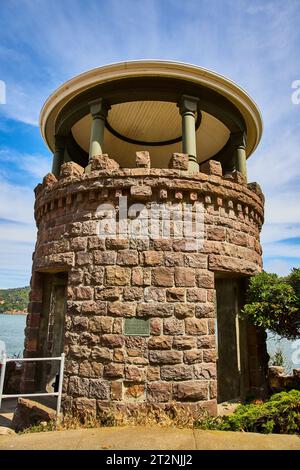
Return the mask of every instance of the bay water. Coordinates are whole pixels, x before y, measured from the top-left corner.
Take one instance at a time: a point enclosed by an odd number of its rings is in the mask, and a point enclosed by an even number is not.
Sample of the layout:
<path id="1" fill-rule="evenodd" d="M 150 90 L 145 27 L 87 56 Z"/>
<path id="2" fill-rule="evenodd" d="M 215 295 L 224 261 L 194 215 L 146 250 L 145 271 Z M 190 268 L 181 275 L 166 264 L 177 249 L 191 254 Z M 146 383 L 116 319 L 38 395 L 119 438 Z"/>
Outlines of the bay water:
<path id="1" fill-rule="evenodd" d="M 12 314 L 0 314 L 0 340 L 4 342 L 6 347 L 6 353 L 8 357 L 12 357 L 15 355 L 21 357 L 23 356 L 24 342 L 24 331 L 26 323 L 26 315 L 18 314 L 10 315 Z"/>

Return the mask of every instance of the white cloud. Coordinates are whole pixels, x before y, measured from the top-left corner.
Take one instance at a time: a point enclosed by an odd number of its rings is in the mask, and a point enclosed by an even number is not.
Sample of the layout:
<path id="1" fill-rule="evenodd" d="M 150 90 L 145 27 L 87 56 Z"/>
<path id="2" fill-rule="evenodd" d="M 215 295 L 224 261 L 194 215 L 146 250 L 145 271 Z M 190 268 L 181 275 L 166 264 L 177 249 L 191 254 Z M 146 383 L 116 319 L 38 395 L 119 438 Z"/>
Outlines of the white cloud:
<path id="1" fill-rule="evenodd" d="M 34 195 L 32 189 L 27 187 L 15 185 L 9 183 L 5 181 L 0 181 L 0 219 L 5 219 L 9 221 L 13 221 L 21 223 L 29 224 L 33 223 L 33 215 Z"/>
<path id="2" fill-rule="evenodd" d="M 273 243 L 282 240 L 297 238 L 300 238 L 300 224 L 293 224 L 295 223 L 287 224 L 281 224 L 283 223 L 275 224 L 265 223 L 263 227 L 261 237 L 262 243 Z"/>
<path id="3" fill-rule="evenodd" d="M 273 259 L 266 258 L 264 262 L 264 266 L 263 267 L 265 271 L 273 273 L 276 273 L 281 276 L 285 276 L 288 275 L 293 267 L 297 267 L 294 262 L 293 260 L 285 260 L 278 258 Z"/>
<path id="4" fill-rule="evenodd" d="M 21 153 L 13 149 L 5 148 L 0 149 L 0 158 L 3 163 L 14 163 L 19 171 L 24 171 L 30 176 L 36 178 L 40 180 L 50 171 L 51 167 L 51 157 L 47 157 L 41 154 L 33 155 L 25 153 Z"/>
<path id="5" fill-rule="evenodd" d="M 291 242 L 289 243 L 270 243 L 264 244 L 264 257 L 267 258 L 296 258 L 300 259 L 300 244 L 299 244 Z"/>
<path id="6" fill-rule="evenodd" d="M 35 224 L 33 218 L 33 207 L 34 199 L 32 190 L 26 187 L 10 184 L 4 181 L 0 181 L 0 288 L 29 285 L 32 254 L 34 247 L 36 236 Z"/>

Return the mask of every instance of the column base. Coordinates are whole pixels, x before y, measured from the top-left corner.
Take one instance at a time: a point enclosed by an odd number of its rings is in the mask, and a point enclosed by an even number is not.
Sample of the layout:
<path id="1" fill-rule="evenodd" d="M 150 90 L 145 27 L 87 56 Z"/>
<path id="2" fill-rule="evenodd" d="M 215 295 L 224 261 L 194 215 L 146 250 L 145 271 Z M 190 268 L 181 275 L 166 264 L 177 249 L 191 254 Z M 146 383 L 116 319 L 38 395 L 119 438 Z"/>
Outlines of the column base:
<path id="1" fill-rule="evenodd" d="M 90 174 L 92 170 L 91 168 L 91 164 L 90 163 L 85 167 L 84 172 L 86 174 Z"/>
<path id="2" fill-rule="evenodd" d="M 191 158 L 188 163 L 188 172 L 192 174 L 193 173 L 199 172 L 199 165 L 195 160 L 191 160 Z"/>

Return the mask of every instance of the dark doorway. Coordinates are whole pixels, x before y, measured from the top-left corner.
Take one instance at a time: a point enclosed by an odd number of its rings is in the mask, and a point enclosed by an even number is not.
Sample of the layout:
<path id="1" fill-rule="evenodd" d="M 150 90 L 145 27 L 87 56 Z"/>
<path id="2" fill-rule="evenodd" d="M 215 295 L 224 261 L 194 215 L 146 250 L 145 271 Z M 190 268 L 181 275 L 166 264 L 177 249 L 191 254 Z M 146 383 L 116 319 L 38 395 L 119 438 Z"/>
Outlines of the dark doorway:
<path id="1" fill-rule="evenodd" d="M 218 403 L 243 398 L 249 385 L 248 372 L 247 336 L 246 327 L 244 322 L 240 320 L 239 313 L 244 302 L 245 283 L 244 279 L 228 277 L 221 277 L 216 279 L 217 317 L 217 368 L 218 390 Z"/>
<path id="2" fill-rule="evenodd" d="M 64 345 L 65 313 L 66 313 L 66 292 L 68 276 L 66 272 L 58 273 L 45 273 L 43 276 L 43 302 L 41 319 L 39 331 L 39 338 L 38 357 L 59 357 L 63 351 Z M 37 382 L 39 389 L 53 392 L 53 388 L 59 369 L 59 361 L 52 361 L 48 363 L 47 362 L 37 363 Z"/>

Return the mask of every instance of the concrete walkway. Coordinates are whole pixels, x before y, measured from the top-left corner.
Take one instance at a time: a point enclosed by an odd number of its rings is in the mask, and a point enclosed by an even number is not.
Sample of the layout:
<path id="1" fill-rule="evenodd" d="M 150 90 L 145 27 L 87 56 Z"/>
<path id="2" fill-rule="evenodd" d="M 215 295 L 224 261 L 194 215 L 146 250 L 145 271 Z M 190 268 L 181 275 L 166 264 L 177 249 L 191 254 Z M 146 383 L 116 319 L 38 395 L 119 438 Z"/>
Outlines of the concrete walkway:
<path id="1" fill-rule="evenodd" d="M 25 434 L 21 435 L 0 436 L 0 450 L 120 450 L 300 450 L 300 437 L 293 435 L 264 435 L 252 433 L 195 430 L 187 429 L 165 429 L 158 427 L 113 427 L 109 428 L 84 429 Z"/>

